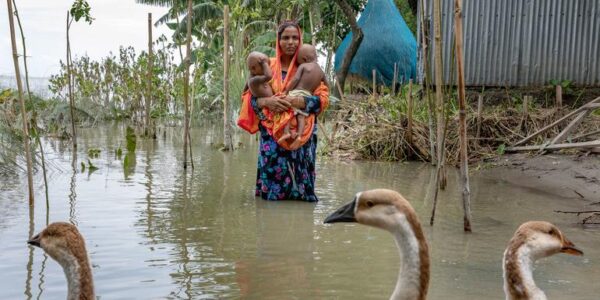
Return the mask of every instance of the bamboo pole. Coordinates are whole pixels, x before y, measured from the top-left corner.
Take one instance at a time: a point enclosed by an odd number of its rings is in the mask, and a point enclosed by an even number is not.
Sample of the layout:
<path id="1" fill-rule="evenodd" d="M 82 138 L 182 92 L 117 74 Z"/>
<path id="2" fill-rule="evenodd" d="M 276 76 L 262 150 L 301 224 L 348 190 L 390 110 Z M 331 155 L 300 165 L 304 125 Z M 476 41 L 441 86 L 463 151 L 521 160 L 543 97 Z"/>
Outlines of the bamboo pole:
<path id="1" fill-rule="evenodd" d="M 557 86 L 556 84 L 556 107 L 559 109 L 563 108 L 562 107 L 562 87 L 559 83 Z"/>
<path id="2" fill-rule="evenodd" d="M 77 139 L 75 126 L 74 107 L 74 101 L 75 103 L 73 92 L 72 74 L 71 65 L 71 54 L 69 32 L 70 26 L 72 22 L 69 11 L 67 11 L 66 36 L 67 47 L 66 52 L 67 75 L 68 91 L 71 121 L 72 137 L 74 152 L 77 148 Z"/>
<path id="3" fill-rule="evenodd" d="M 184 154 L 183 168 L 187 170 L 188 152 L 188 140 L 190 139 L 189 134 L 189 120 L 190 116 L 189 105 L 189 83 L 191 52 L 191 32 L 193 19 L 192 0 L 188 0 L 187 12 L 187 19 L 186 50 L 185 66 L 184 85 L 184 144 L 183 148 Z"/>
<path id="4" fill-rule="evenodd" d="M 396 96 L 396 92 L 397 74 L 397 67 L 398 69 L 397 63 L 394 63 L 393 79 L 392 82 L 392 95 Z"/>
<path id="5" fill-rule="evenodd" d="M 372 71 L 372 84 L 373 86 L 372 93 L 375 100 L 377 97 L 376 80 L 376 71 L 374 68 Z"/>
<path id="6" fill-rule="evenodd" d="M 407 99 L 408 104 L 407 113 L 408 124 L 407 127 L 407 140 L 410 145 L 412 145 L 412 139 L 413 107 L 413 100 L 412 93 L 413 79 L 409 79 L 409 85 Z"/>
<path id="7" fill-rule="evenodd" d="M 430 150 L 431 164 L 436 165 L 435 145 L 434 122 L 434 117 L 435 113 L 433 109 L 433 104 L 431 94 L 431 73 L 429 63 L 429 32 L 430 32 L 428 28 L 429 22 L 425 22 L 426 16 L 426 7 L 424 1 L 420 1 L 421 9 L 421 40 L 423 63 L 424 77 L 423 81 L 425 92 L 425 97 L 427 102 L 428 116 L 429 138 Z"/>
<path id="8" fill-rule="evenodd" d="M 572 111 L 558 120 L 555 121 L 523 139 L 514 144 L 513 146 L 517 146 L 522 144 L 532 139 L 536 136 L 542 133 L 564 121 L 570 117 L 581 112 L 582 111 L 596 106 L 593 105 L 600 101 L 600 97 L 599 97 L 592 100 L 590 101 L 576 110 Z"/>
<path id="9" fill-rule="evenodd" d="M 148 62 L 147 85 L 147 93 L 145 99 L 145 128 L 144 132 L 145 136 L 153 135 L 154 139 L 156 136 L 151 127 L 150 107 L 152 102 L 152 84 L 153 68 L 153 64 L 152 29 L 152 13 L 148 13 Z"/>
<path id="10" fill-rule="evenodd" d="M 584 118 L 592 112 L 591 110 L 586 110 L 579 113 L 579 114 L 575 119 L 570 122 L 568 126 L 559 133 L 550 143 L 550 145 L 552 145 L 561 142 L 566 139 L 569 134 L 584 120 Z"/>
<path id="11" fill-rule="evenodd" d="M 24 145 L 25 151 L 27 169 L 29 201 L 29 206 L 33 206 L 34 202 L 32 160 L 29 142 L 28 120 L 26 110 L 20 73 L 16 43 L 13 15 L 12 0 L 7 0 L 7 8 L 12 50 L 14 67 L 18 93 L 21 109 L 21 114 L 23 122 Z"/>
<path id="12" fill-rule="evenodd" d="M 462 24 L 462 0 L 455 0 L 454 3 L 455 23 L 454 21 L 455 33 L 454 31 L 455 39 L 458 85 L 459 111 L 459 129 L 460 151 L 460 172 L 463 207 L 463 227 L 465 232 L 471 232 L 470 188 L 468 170 L 468 150 L 467 127 L 466 120 L 467 116 L 467 112 L 465 92 L 465 86 L 463 62 L 463 47 Z"/>
<path id="13" fill-rule="evenodd" d="M 441 23 L 441 0 L 434 0 L 434 35 L 435 51 L 434 55 L 435 63 L 436 104 L 437 112 L 437 162 L 436 189 L 430 222 L 430 225 L 433 225 L 435 218 L 435 212 L 437 204 L 438 191 L 440 187 L 439 184 L 445 176 L 444 163 L 443 157 L 444 153 L 444 117 L 444 101 L 443 97 L 442 58 Z"/>
<path id="14" fill-rule="evenodd" d="M 595 141 L 572 143 L 555 144 L 549 145 L 544 144 L 544 145 L 523 146 L 513 147 L 509 147 L 505 148 L 505 152 L 531 151 L 536 150 L 554 150 L 567 149 L 590 148 L 600 147 L 600 140 L 595 140 Z"/>
<path id="15" fill-rule="evenodd" d="M 36 117 L 37 113 L 32 106 L 32 110 L 33 114 L 32 117 L 31 128 L 36 141 L 40 149 L 41 161 L 41 165 L 43 173 L 43 177 L 45 193 L 46 204 L 47 212 L 49 211 L 49 201 L 48 184 L 44 152 L 43 147 L 39 133 L 37 131 L 37 126 Z M 23 28 L 18 11 L 15 0 L 12 0 L 14 12 L 18 25 L 22 43 L 23 51 L 23 61 L 25 73 L 25 79 L 27 92 L 29 101 L 32 102 L 32 95 L 29 80 L 27 58 L 27 50 Z"/>
<path id="16" fill-rule="evenodd" d="M 22 25 L 16 4 L 15 0 L 12 0 L 13 5 L 14 15 L 16 18 L 20 33 L 23 49 L 23 57 L 25 76 L 25 80 L 28 97 L 29 101 L 31 101 L 32 97 L 28 73 L 27 54 L 27 50 L 26 46 L 24 33 Z"/>
<path id="17" fill-rule="evenodd" d="M 480 136 L 481 132 L 482 121 L 483 101 L 483 94 L 479 94 L 478 99 L 477 118 L 477 122 L 476 135 L 477 143 L 479 143 Z"/>
<path id="18" fill-rule="evenodd" d="M 523 98 L 522 109 L 523 115 L 522 113 L 522 118 L 521 123 L 519 127 L 522 129 L 524 129 L 524 132 L 527 133 L 527 123 L 529 116 L 528 107 L 529 109 L 530 96 L 524 96 Z"/>
<path id="19" fill-rule="evenodd" d="M 224 70 L 223 95 L 223 103 L 224 109 L 223 108 L 224 117 L 223 115 L 224 123 L 224 150 L 229 151 L 233 151 L 233 145 L 231 132 L 231 128 L 229 120 L 229 63 L 230 59 L 229 48 L 229 6 L 225 4 L 223 13 L 224 15 L 224 26 L 223 30 L 224 38 L 223 65 Z"/>

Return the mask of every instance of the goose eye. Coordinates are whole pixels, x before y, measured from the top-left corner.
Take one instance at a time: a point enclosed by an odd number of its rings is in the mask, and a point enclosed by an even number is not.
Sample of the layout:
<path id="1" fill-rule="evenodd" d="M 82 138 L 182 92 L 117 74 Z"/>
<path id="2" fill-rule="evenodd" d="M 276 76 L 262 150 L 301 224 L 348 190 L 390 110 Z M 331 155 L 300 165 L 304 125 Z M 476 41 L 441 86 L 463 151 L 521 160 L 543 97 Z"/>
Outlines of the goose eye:
<path id="1" fill-rule="evenodd" d="M 548 234 L 552 235 L 556 235 L 556 231 L 554 229 L 550 229 L 548 232 Z"/>
<path id="2" fill-rule="evenodd" d="M 369 201 L 366 202 L 366 205 L 369 207 L 373 207 L 374 205 L 374 203 L 373 202 L 369 200 Z"/>

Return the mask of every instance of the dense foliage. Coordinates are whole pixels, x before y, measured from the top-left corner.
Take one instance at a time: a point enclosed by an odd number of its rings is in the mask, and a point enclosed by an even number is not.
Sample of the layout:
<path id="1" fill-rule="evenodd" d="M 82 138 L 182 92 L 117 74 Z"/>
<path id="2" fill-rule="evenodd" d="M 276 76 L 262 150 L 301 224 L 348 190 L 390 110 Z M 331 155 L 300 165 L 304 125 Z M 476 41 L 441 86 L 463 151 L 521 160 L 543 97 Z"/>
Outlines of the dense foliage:
<path id="1" fill-rule="evenodd" d="M 231 55 L 229 83 L 234 115 L 239 104 L 237 98 L 244 86 L 247 75 L 245 59 L 249 51 L 260 51 L 270 55 L 274 55 L 275 39 L 277 24 L 286 19 L 297 19 L 304 31 L 304 42 L 318 44 L 322 56 L 326 57 L 327 71 L 331 72 L 332 53 L 349 31 L 349 26 L 344 16 L 333 1 L 284 0 L 270 1 L 242 0 L 226 1 L 193 0 L 192 53 L 190 60 L 192 67 L 192 118 L 197 119 L 205 113 L 221 112 L 222 102 L 223 72 L 223 6 L 230 5 L 230 51 Z M 141 122 L 144 100 L 151 87 L 152 117 L 177 117 L 182 115 L 182 84 L 185 37 L 187 22 L 187 0 L 137 0 L 140 3 L 170 7 L 168 13 L 158 18 L 155 25 L 165 24 L 174 32 L 170 38 L 161 37 L 154 44 L 154 62 L 150 88 L 147 82 L 147 51 L 142 51 L 139 55 L 132 47 L 122 47 L 117 55 L 110 54 L 99 61 L 93 61 L 85 56 L 74 59 L 73 66 L 76 106 L 80 109 L 98 111 L 103 118 L 129 118 Z M 57 99 L 66 99 L 67 93 L 66 67 L 62 62 L 60 74 L 52 76 L 50 87 Z M 414 16 L 407 0 L 395 0 L 411 30 L 415 29 Z M 347 0 L 349 4 L 358 12 L 364 8 L 367 0 Z"/>

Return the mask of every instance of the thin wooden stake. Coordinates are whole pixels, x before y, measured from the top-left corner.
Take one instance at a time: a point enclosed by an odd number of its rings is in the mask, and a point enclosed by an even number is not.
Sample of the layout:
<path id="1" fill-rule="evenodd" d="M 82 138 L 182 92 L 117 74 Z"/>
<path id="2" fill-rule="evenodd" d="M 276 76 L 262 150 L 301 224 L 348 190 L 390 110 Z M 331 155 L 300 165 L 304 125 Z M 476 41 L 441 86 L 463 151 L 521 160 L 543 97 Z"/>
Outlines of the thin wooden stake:
<path id="1" fill-rule="evenodd" d="M 585 117 L 591 113 L 591 110 L 586 110 L 582 112 L 575 118 L 575 119 L 570 122 L 568 126 L 559 133 L 550 143 L 550 145 L 552 145 L 561 142 L 566 139 L 570 132 L 576 128 L 583 121 Z"/>
<path id="2" fill-rule="evenodd" d="M 431 164 L 436 165 L 434 121 L 435 115 L 431 94 L 431 72 L 429 64 L 429 60 L 430 58 L 428 48 L 429 50 L 429 29 L 428 31 L 429 22 L 425 22 L 426 17 L 425 8 L 425 1 L 420 1 L 421 9 L 421 31 L 420 37 L 422 51 L 424 76 L 423 83 L 425 98 L 427 102 L 428 115 L 429 138 L 430 150 Z"/>
<path id="3" fill-rule="evenodd" d="M 600 140 L 593 141 L 576 143 L 568 143 L 548 145 L 544 144 L 545 145 L 522 146 L 514 147 L 509 147 L 505 148 L 506 153 L 507 152 L 529 151 L 538 150 L 551 150 L 570 149 L 591 148 L 600 147 Z"/>
<path id="4" fill-rule="evenodd" d="M 145 123 L 144 134 L 146 137 L 152 134 L 155 139 L 157 137 L 151 128 L 150 106 L 152 102 L 152 98 L 153 90 L 152 92 L 153 60 L 152 33 L 152 13 L 148 13 L 148 59 L 147 82 L 147 86 L 145 100 Z"/>
<path id="5" fill-rule="evenodd" d="M 436 96 L 437 118 L 437 161 L 436 186 L 439 190 L 441 179 L 445 177 L 444 164 L 444 127 L 445 123 L 443 91 L 443 77 L 442 47 L 441 26 L 441 0 L 434 0 L 434 39 L 435 51 L 434 55 L 435 63 L 435 74 Z M 434 200 L 430 222 L 430 226 L 434 224 L 435 216 L 435 212 L 437 205 L 437 199 L 438 193 L 436 189 L 434 196 Z"/>
<path id="6" fill-rule="evenodd" d="M 557 86 L 556 84 L 556 107 L 559 109 L 563 108 L 562 107 L 562 87 L 559 83 Z"/>
<path id="7" fill-rule="evenodd" d="M 224 150 L 228 151 L 233 150 L 233 145 L 231 133 L 231 127 L 229 121 L 229 59 L 230 61 L 229 54 L 229 6 L 225 4 L 223 13 L 224 15 L 224 43 L 223 64 L 224 70 L 223 97 L 224 97 L 223 101 L 224 111 L 223 109 L 224 117 L 223 115 L 224 123 Z"/>
<path id="8" fill-rule="evenodd" d="M 398 72 L 397 67 L 398 69 L 397 63 L 394 63 L 394 67 L 392 85 L 392 95 L 396 96 L 396 92 L 397 76 Z"/>
<path id="9" fill-rule="evenodd" d="M 188 149 L 189 129 L 189 121 L 190 117 L 189 104 L 190 101 L 189 96 L 189 82 L 191 54 L 191 31 L 193 19 L 192 0 L 188 0 L 187 15 L 187 21 L 186 50 L 185 66 L 184 89 L 184 137 L 183 135 L 184 142 L 183 149 L 184 153 L 183 164 L 183 168 L 187 170 L 188 152 L 187 154 Z"/>
<path id="10" fill-rule="evenodd" d="M 31 128 L 35 137 L 35 139 L 38 144 L 40 148 L 41 161 L 41 165 L 43 173 L 43 177 L 44 185 L 47 213 L 48 215 L 49 209 L 49 201 L 48 184 L 46 168 L 44 151 L 41 142 L 39 133 L 37 131 L 37 124 L 36 119 L 37 113 L 32 106 L 32 111 Z M 20 33 L 23 50 L 23 62 L 25 74 L 25 78 L 26 88 L 28 96 L 28 101 L 32 102 L 32 95 L 30 86 L 29 81 L 27 57 L 27 52 L 26 41 L 17 6 L 15 0 L 12 0 L 14 12 L 16 18 Z"/>
<path id="11" fill-rule="evenodd" d="M 410 146 L 411 144 L 412 146 L 412 138 L 413 108 L 413 100 L 412 93 L 413 79 L 409 79 L 409 85 L 407 99 L 408 104 L 407 113 L 408 124 L 407 125 L 407 140 Z"/>
<path id="12" fill-rule="evenodd" d="M 477 143 L 479 143 L 480 136 L 481 132 L 482 121 L 483 101 L 483 94 L 479 94 L 478 99 L 477 118 L 477 122 L 476 135 Z"/>
<path id="13" fill-rule="evenodd" d="M 555 121 L 523 139 L 514 144 L 514 146 L 517 146 L 522 144 L 532 139 L 538 135 L 557 125 L 572 116 L 579 113 L 584 110 L 589 109 L 594 106 L 597 102 L 600 102 L 600 97 L 590 101 L 576 110 L 572 111 L 558 120 Z"/>
<path id="14" fill-rule="evenodd" d="M 66 56 L 67 72 L 67 76 L 68 90 L 70 109 L 72 137 L 74 152 L 77 148 L 77 140 L 75 124 L 74 109 L 74 95 L 72 78 L 73 78 L 71 67 L 72 63 L 71 58 L 71 54 L 69 33 L 71 22 L 72 24 L 72 19 L 68 10 L 67 13 L 66 33 L 67 51 Z"/>
<path id="15" fill-rule="evenodd" d="M 15 76 L 17 84 L 18 95 L 21 108 L 21 114 L 23 122 L 24 145 L 25 151 L 27 170 L 28 182 L 29 204 L 30 207 L 34 205 L 33 177 L 31 152 L 29 142 L 28 118 L 27 116 L 23 92 L 23 88 L 21 79 L 15 35 L 15 29 L 14 24 L 12 2 L 11 0 L 7 0 L 8 16 L 12 50 L 14 67 L 15 71 Z"/>
<path id="16" fill-rule="evenodd" d="M 372 83 L 373 87 L 372 92 L 374 98 L 376 99 L 377 97 L 376 80 L 376 71 L 374 68 L 372 71 Z"/>
<path id="17" fill-rule="evenodd" d="M 455 23 L 455 34 L 454 32 L 456 53 L 458 85 L 459 111 L 459 129 L 460 151 L 460 159 L 461 185 L 463 205 L 463 210 L 464 214 L 463 219 L 463 227 L 465 232 L 471 232 L 470 188 L 468 170 L 468 150 L 467 127 L 466 121 L 467 115 L 463 61 L 463 50 L 462 21 L 462 0 L 454 0 Z"/>

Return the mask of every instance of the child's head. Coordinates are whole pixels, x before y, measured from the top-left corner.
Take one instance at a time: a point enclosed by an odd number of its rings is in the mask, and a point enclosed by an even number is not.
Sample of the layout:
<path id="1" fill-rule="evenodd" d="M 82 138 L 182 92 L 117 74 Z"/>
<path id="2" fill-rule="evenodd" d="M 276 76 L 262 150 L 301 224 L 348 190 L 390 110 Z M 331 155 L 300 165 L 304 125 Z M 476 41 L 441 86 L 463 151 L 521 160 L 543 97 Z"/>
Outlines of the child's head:
<path id="1" fill-rule="evenodd" d="M 309 62 L 316 62 L 317 58 L 316 48 L 313 46 L 309 44 L 302 44 L 298 51 L 298 55 L 297 60 L 299 64 L 301 64 Z"/>
<path id="2" fill-rule="evenodd" d="M 263 75 L 264 73 L 264 69 L 263 71 L 262 64 L 263 60 L 267 62 L 268 62 L 268 57 L 264 54 L 263 53 L 254 51 L 249 54 L 247 58 L 247 66 L 252 76 L 259 75 Z"/>

